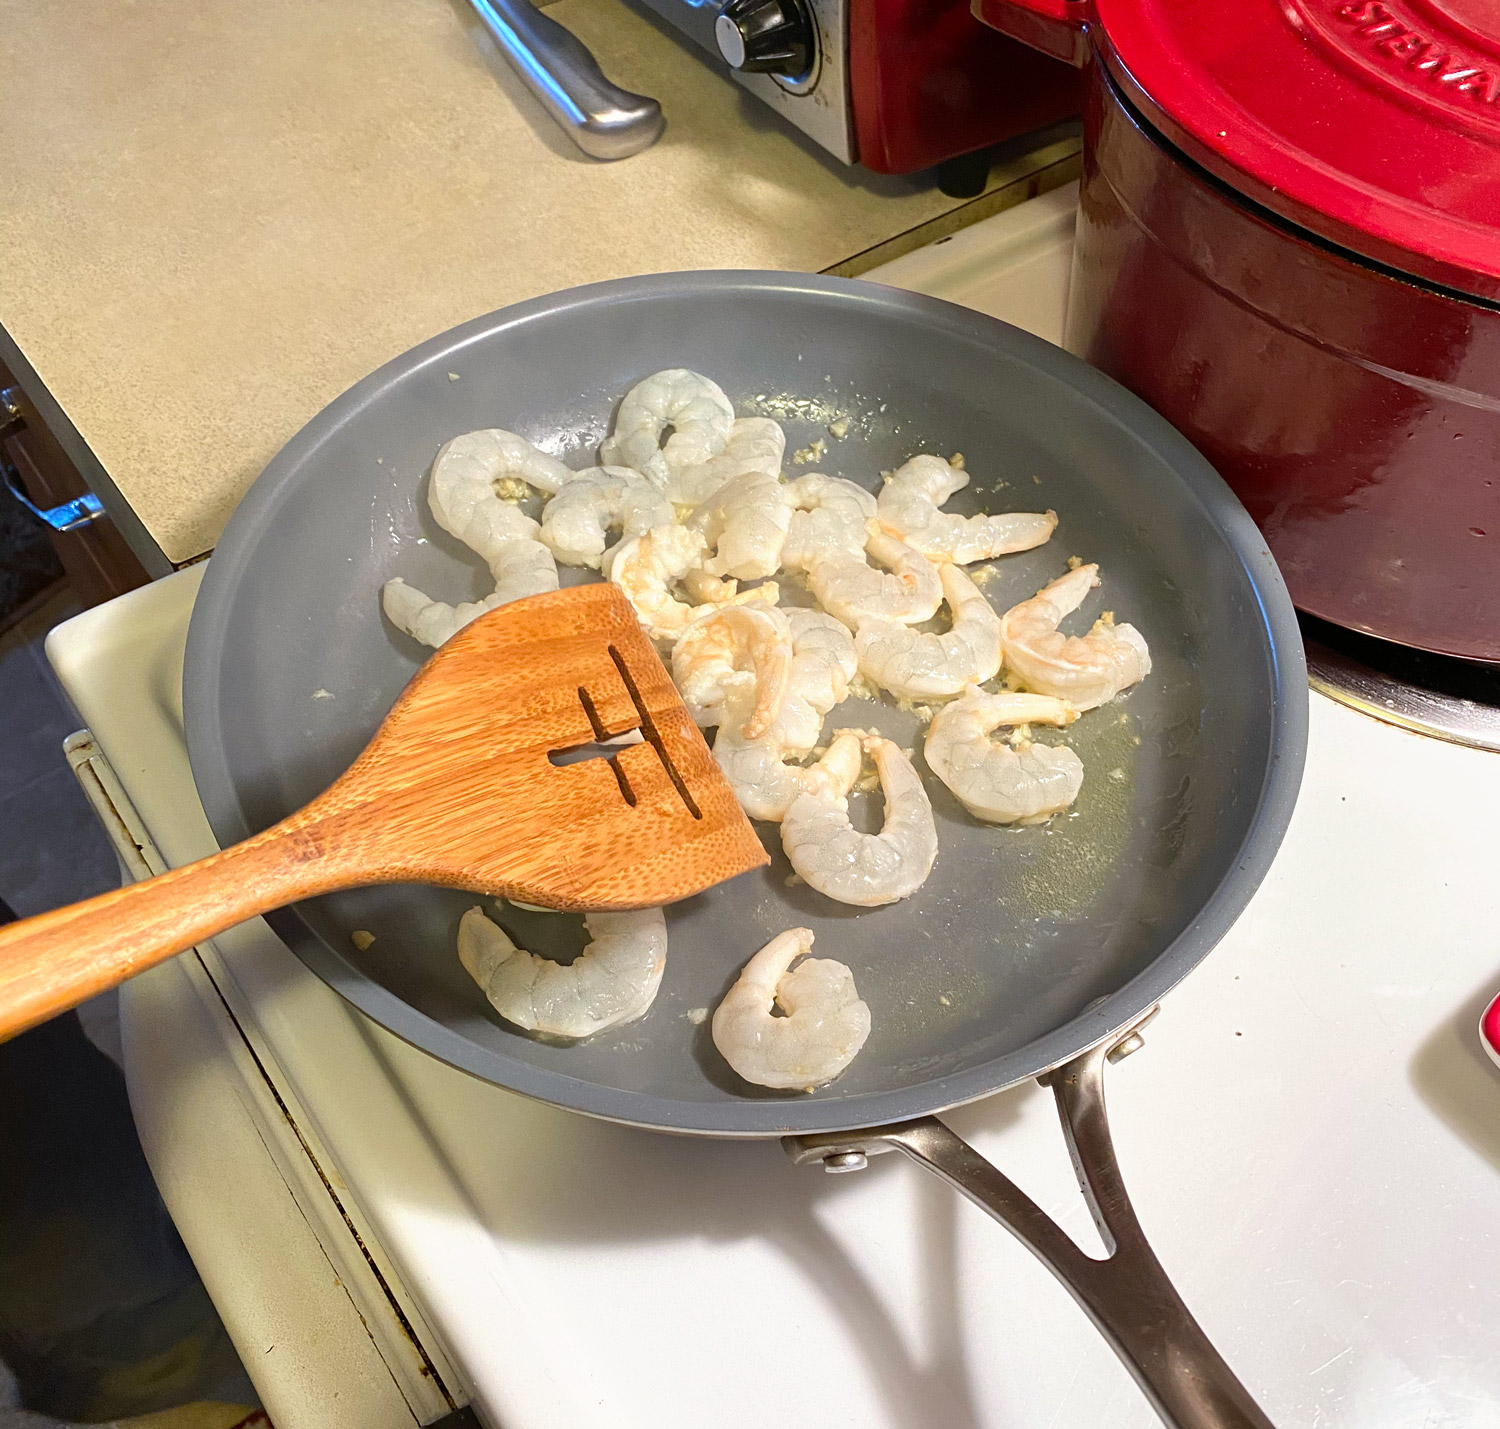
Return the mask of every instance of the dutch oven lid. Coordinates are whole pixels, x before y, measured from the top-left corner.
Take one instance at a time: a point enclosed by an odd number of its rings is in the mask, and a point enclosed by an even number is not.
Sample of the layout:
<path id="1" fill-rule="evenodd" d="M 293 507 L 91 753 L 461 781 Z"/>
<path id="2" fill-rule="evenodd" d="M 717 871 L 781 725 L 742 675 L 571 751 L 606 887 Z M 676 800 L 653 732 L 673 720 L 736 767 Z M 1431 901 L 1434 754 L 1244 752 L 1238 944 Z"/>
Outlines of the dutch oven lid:
<path id="1" fill-rule="evenodd" d="M 1060 0 L 1069 19 L 1098 20 L 1100 48 L 1110 71 L 1144 115 L 1191 158 L 1250 199 L 1341 246 L 1420 278 L 1488 299 L 1500 299 L 1500 0 L 1091 0 L 1089 16 L 1076 0 Z"/>

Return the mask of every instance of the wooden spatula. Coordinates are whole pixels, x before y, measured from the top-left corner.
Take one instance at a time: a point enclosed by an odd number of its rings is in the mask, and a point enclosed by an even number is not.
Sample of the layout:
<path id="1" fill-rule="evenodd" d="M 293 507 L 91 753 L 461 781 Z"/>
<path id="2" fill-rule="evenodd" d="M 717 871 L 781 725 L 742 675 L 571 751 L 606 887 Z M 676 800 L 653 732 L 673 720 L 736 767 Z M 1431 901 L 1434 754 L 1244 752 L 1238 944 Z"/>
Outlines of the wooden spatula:
<path id="1" fill-rule="evenodd" d="M 0 1039 L 15 1034 L 249 917 L 322 893 L 385 882 L 427 882 L 574 910 L 618 910 L 676 901 L 769 861 L 622 592 L 612 585 L 594 583 L 503 605 L 465 628 L 422 666 L 355 764 L 319 798 L 264 832 L 196 863 L 0 930 Z M 632 732 L 641 737 L 610 756 L 557 765 L 550 756 Z"/>

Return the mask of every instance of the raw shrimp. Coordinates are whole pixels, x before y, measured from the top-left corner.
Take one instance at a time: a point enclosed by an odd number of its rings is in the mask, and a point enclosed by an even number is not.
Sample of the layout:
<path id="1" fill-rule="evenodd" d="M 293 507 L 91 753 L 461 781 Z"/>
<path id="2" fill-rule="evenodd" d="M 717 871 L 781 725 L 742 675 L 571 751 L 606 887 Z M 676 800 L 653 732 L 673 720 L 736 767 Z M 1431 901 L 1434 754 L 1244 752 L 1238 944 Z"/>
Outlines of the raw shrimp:
<path id="1" fill-rule="evenodd" d="M 496 583 L 494 592 L 480 601 L 452 605 L 432 599 L 398 577 L 387 582 L 382 591 L 382 607 L 393 624 L 419 641 L 435 648 L 477 617 L 514 599 L 558 589 L 557 569 L 551 552 L 537 539 L 538 525 L 513 504 L 496 500 L 485 513 L 484 524 L 486 559 Z"/>
<path id="2" fill-rule="evenodd" d="M 752 957 L 713 1015 L 712 1034 L 716 1047 L 737 1074 L 750 1083 L 785 1090 L 809 1090 L 834 1079 L 847 1067 L 865 1043 L 872 1025 L 868 1005 L 858 996 L 850 968 L 834 960 L 806 958 L 815 938 L 810 929 L 797 928 L 781 933 Z M 785 1016 L 772 1014 L 778 1004 Z M 794 970 L 790 965 L 805 957 Z"/>
<path id="3" fill-rule="evenodd" d="M 478 907 L 472 907 L 460 921 L 457 950 L 463 964 L 497 1012 L 508 1021 L 527 1030 L 574 1040 L 635 1020 L 646 1012 L 657 994 L 663 971 L 667 945 L 665 918 L 659 907 L 621 913 L 590 912 L 583 919 L 591 941 L 569 965 L 559 964 L 521 949 Z"/>
<path id="4" fill-rule="evenodd" d="M 775 477 L 779 476 L 785 448 L 785 435 L 778 423 L 768 417 L 735 418 L 722 452 L 701 463 L 669 468 L 665 488 L 666 497 L 679 505 L 696 506 L 709 499 L 729 480 L 751 471 L 763 472 Z"/>
<path id="5" fill-rule="evenodd" d="M 1080 790 L 1085 770 L 1077 754 L 1071 748 L 1030 743 L 1016 747 L 989 737 L 997 726 L 1041 723 L 1064 727 L 1078 718 L 1078 711 L 1067 702 L 1043 695 L 1015 693 L 988 694 L 971 684 L 961 698 L 938 711 L 929 729 L 924 748 L 927 765 L 976 818 L 997 823 L 1035 824 L 1070 806 Z"/>
<path id="6" fill-rule="evenodd" d="M 879 570 L 863 557 L 840 554 L 815 561 L 808 572 L 809 585 L 824 607 L 853 630 L 866 620 L 881 619 L 916 625 L 933 617 L 944 594 L 936 567 L 921 554 L 871 521 L 867 532 L 866 552 L 888 570 Z"/>
<path id="7" fill-rule="evenodd" d="M 1001 637 L 1006 665 L 1034 691 L 1068 700 L 1080 712 L 1101 705 L 1151 672 L 1151 661 L 1147 644 L 1138 631 L 1128 624 L 1115 626 L 1109 617 L 1101 618 L 1086 636 L 1065 636 L 1056 629 L 1063 618 L 1077 609 L 1091 589 L 1100 584 L 1097 564 L 1081 565 L 1048 585 L 1031 599 L 1014 606 L 1001 617 Z"/>
<path id="8" fill-rule="evenodd" d="M 812 608 L 791 608 L 784 611 L 791 638 L 792 655 L 785 699 L 767 734 L 786 752 L 805 753 L 817 745 L 825 715 L 845 699 L 857 666 L 854 642 L 847 627 L 835 618 Z"/>
<path id="9" fill-rule="evenodd" d="M 888 620 L 871 620 L 860 625 L 854 641 L 860 672 L 895 696 L 919 699 L 946 698 L 959 694 L 967 684 L 976 684 L 995 676 L 1001 665 L 1000 620 L 988 601 L 959 566 L 946 563 L 939 572 L 944 598 L 952 617 L 951 629 L 941 634 L 921 632 L 911 626 Z"/>
<path id="10" fill-rule="evenodd" d="M 860 906 L 879 906 L 900 900 L 915 891 L 929 875 L 937 854 L 937 835 L 930 802 L 915 767 L 894 742 L 875 734 L 863 737 L 864 750 L 874 757 L 885 801 L 885 821 L 879 834 L 864 834 L 851 827 L 846 797 L 823 790 L 799 795 L 788 808 L 782 821 L 783 846 L 796 872 L 814 889 L 842 902 Z"/>
<path id="11" fill-rule="evenodd" d="M 711 610 L 695 618 L 683 631 L 673 647 L 671 663 L 672 678 L 695 721 L 704 728 L 720 724 L 730 690 L 753 691 L 753 708 L 739 731 L 746 740 L 763 737 L 781 712 L 787 693 L 793 654 L 792 632 L 785 615 L 773 606 L 757 602 Z"/>
<path id="12" fill-rule="evenodd" d="M 667 369 L 654 374 L 633 387 L 621 401 L 612 435 L 599 447 L 599 464 L 628 466 L 638 471 L 664 491 L 672 469 L 700 466 L 724 451 L 734 420 L 733 406 L 718 385 L 706 377 L 686 369 Z M 663 444 L 661 435 L 669 426 L 673 431 Z"/>
<path id="13" fill-rule="evenodd" d="M 496 484 L 507 478 L 517 478 L 548 494 L 554 494 L 574 475 L 569 469 L 515 433 L 499 429 L 482 429 L 454 437 L 440 448 L 432 464 L 428 492 L 429 508 L 444 529 L 489 561 L 495 544 L 513 538 L 509 514 L 515 507 L 499 495 Z"/>
<path id="14" fill-rule="evenodd" d="M 713 496 L 694 513 L 689 524 L 703 534 L 714 554 L 701 565 L 709 576 L 727 576 L 742 580 L 762 579 L 777 573 L 792 509 L 784 488 L 774 474 L 751 470 L 724 483 Z"/>
<path id="15" fill-rule="evenodd" d="M 695 616 L 695 608 L 676 598 L 672 589 L 702 558 L 706 544 L 700 532 L 676 525 L 662 525 L 643 535 L 630 538 L 616 547 L 607 575 L 622 588 L 652 639 L 676 639 Z"/>
<path id="16" fill-rule="evenodd" d="M 969 482 L 968 472 L 932 455 L 917 455 L 906 462 L 889 479 L 878 497 L 878 518 L 887 529 L 930 558 L 966 564 L 1036 547 L 1048 541 L 1059 520 L 1055 512 L 964 516 L 939 510 L 940 505 Z"/>
<path id="17" fill-rule="evenodd" d="M 656 526 L 672 524 L 675 518 L 672 506 L 656 487 L 631 468 L 621 467 L 600 467 L 577 473 L 545 506 L 539 537 L 561 563 L 600 569 L 610 530 L 621 530 L 623 540 L 645 533 Z"/>
<path id="18" fill-rule="evenodd" d="M 841 554 L 858 560 L 863 557 L 870 519 L 877 514 L 876 498 L 854 482 L 813 471 L 788 484 L 785 489 L 795 509 L 791 517 L 781 555 L 782 568 L 790 572 L 809 569 L 817 562 Z"/>
<path id="19" fill-rule="evenodd" d="M 455 437 L 441 447 L 430 470 L 428 505 L 439 524 L 485 559 L 497 583 L 494 592 L 480 601 L 452 605 L 434 600 L 399 578 L 387 582 L 382 592 L 382 607 L 393 624 L 423 643 L 437 648 L 465 625 L 497 606 L 520 597 L 558 589 L 557 571 L 551 552 L 538 541 L 539 527 L 511 501 L 500 498 L 495 484 L 507 477 L 519 478 L 545 491 L 557 491 L 574 473 L 516 434 L 500 429 L 482 429 Z"/>
<path id="20" fill-rule="evenodd" d="M 538 540 L 539 525 L 498 494 L 497 483 L 508 477 L 521 479 L 544 491 L 557 491 L 574 474 L 560 462 L 546 455 L 517 434 L 500 429 L 481 429 L 453 438 L 439 449 L 432 465 L 428 489 L 429 508 L 440 525 L 485 559 L 497 584 L 493 593 L 482 600 L 454 606 L 432 599 L 399 578 L 388 581 L 382 592 L 382 608 L 396 626 L 420 641 L 436 648 L 469 622 L 497 606 L 519 597 L 556 589 L 558 582 L 554 558 Z"/>
<path id="21" fill-rule="evenodd" d="M 438 648 L 465 626 L 508 600 L 496 594 L 480 601 L 461 603 L 457 606 L 435 600 L 398 577 L 385 582 L 381 594 L 382 608 L 388 619 L 401 631 L 427 646 Z"/>
<path id="22" fill-rule="evenodd" d="M 862 762 L 860 738 L 852 734 L 840 734 L 816 763 L 806 766 L 785 763 L 787 751 L 771 738 L 747 739 L 740 732 L 753 704 L 745 692 L 734 691 L 726 702 L 726 711 L 712 750 L 746 815 L 753 819 L 780 821 L 798 796 L 813 792 L 832 798 L 843 798 L 859 776 Z"/>
<path id="23" fill-rule="evenodd" d="M 769 580 L 747 591 L 736 593 L 736 582 L 707 577 L 700 583 L 693 578 L 702 574 L 698 564 L 705 550 L 701 533 L 678 525 L 657 526 L 643 536 L 623 541 L 606 554 L 603 568 L 605 576 L 621 586 L 653 640 L 675 640 L 691 620 L 713 608 L 750 602 L 775 606 L 780 598 L 779 586 Z M 678 599 L 672 589 L 680 581 L 694 597 L 693 605 Z M 707 584 L 706 598 L 700 599 L 695 592 L 704 592 Z"/>

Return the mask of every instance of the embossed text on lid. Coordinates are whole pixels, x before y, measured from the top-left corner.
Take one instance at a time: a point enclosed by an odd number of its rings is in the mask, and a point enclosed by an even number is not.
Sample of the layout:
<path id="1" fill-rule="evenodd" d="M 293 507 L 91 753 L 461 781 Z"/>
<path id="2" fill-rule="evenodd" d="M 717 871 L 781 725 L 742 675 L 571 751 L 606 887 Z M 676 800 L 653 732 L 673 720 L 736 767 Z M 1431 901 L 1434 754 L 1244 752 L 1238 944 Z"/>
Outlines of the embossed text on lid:
<path id="1" fill-rule="evenodd" d="M 1500 5 L 1494 0 L 1092 0 L 1099 24 L 1091 27 L 1112 75 L 1151 123 L 1195 160 L 1252 200 L 1351 251 L 1429 281 L 1488 299 L 1500 299 Z"/>

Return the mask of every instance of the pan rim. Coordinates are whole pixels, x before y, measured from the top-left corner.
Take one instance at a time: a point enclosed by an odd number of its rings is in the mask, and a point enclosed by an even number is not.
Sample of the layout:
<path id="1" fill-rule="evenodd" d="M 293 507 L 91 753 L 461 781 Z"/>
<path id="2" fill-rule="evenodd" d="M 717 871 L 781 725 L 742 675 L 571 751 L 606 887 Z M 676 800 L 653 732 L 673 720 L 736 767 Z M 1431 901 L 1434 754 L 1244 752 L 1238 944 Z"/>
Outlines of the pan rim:
<path id="1" fill-rule="evenodd" d="M 1091 1008 L 1008 1054 L 947 1075 L 890 1089 L 838 1098 L 689 1102 L 613 1087 L 548 1069 L 477 1045 L 352 969 L 291 908 L 268 915 L 267 922 L 300 960 L 353 1006 L 402 1040 L 485 1082 L 560 1107 L 636 1127 L 673 1133 L 738 1138 L 850 1131 L 946 1110 L 1038 1076 L 1110 1036 L 1160 1000 L 1212 950 L 1247 906 L 1281 844 L 1300 788 L 1309 711 L 1305 659 L 1291 600 L 1259 529 L 1206 459 L 1143 401 L 1075 356 L 1008 323 L 942 300 L 865 281 L 771 271 L 699 270 L 610 280 L 542 296 L 470 320 L 424 341 L 366 376 L 322 409 L 272 458 L 230 517 L 198 592 L 187 637 L 183 679 L 184 726 L 194 779 L 216 838 L 227 844 L 250 834 L 218 727 L 220 659 L 239 581 L 282 503 L 298 489 L 298 470 L 310 453 L 413 371 L 448 364 L 467 347 L 493 334 L 597 302 L 646 301 L 694 290 L 818 297 L 881 308 L 980 344 L 1002 331 L 1010 353 L 1068 386 L 1114 424 L 1154 449 L 1221 534 L 1257 600 L 1274 697 L 1270 721 L 1270 749 L 1256 806 L 1231 867 L 1189 925 L 1134 976 Z"/>

